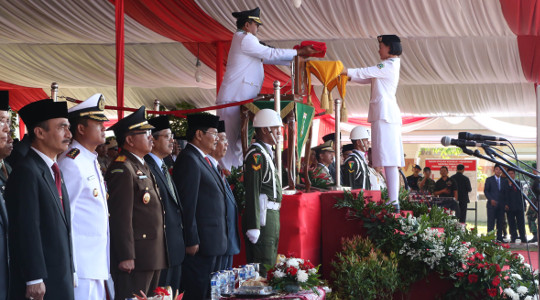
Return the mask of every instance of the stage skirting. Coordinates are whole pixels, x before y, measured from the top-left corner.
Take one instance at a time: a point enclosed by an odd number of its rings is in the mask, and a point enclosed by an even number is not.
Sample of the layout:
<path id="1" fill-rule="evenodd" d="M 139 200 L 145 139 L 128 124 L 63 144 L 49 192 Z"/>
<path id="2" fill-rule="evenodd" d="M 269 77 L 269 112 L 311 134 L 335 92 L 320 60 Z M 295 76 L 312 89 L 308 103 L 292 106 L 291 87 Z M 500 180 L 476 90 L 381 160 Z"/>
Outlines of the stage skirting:
<path id="1" fill-rule="evenodd" d="M 349 221 L 345 219 L 346 210 L 333 208 L 337 199 L 343 198 L 344 192 L 340 191 L 304 193 L 300 192 L 294 195 L 283 195 L 280 219 L 281 223 L 278 252 L 285 255 L 290 254 L 303 259 L 308 259 L 315 265 L 322 264 L 320 271 L 324 279 L 330 279 L 330 273 L 332 269 L 331 262 L 336 254 L 341 248 L 341 242 L 342 238 L 364 233 L 362 228 L 357 221 Z M 234 266 L 245 264 L 244 240 L 245 236 L 242 234 L 241 243 L 242 241 L 241 254 L 234 256 Z M 364 191 L 364 196 L 371 196 L 374 201 L 380 200 L 380 191 Z M 355 196 L 358 191 L 352 191 Z"/>

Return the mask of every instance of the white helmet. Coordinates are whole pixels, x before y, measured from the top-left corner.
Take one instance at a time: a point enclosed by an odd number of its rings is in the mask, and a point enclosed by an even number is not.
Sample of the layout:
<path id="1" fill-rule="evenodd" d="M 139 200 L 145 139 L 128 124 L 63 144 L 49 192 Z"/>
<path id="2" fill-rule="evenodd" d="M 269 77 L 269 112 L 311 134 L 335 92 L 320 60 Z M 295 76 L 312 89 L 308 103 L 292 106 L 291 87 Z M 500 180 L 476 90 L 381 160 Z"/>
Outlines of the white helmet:
<path id="1" fill-rule="evenodd" d="M 357 126 L 353 128 L 350 134 L 350 138 L 351 140 L 355 140 L 370 139 L 370 132 L 368 128 L 361 126 Z"/>
<path id="2" fill-rule="evenodd" d="M 257 112 L 253 120 L 253 127 L 258 128 L 270 127 L 279 126 L 283 126 L 282 120 L 281 118 L 275 110 L 269 109 L 262 109 L 258 112 Z"/>

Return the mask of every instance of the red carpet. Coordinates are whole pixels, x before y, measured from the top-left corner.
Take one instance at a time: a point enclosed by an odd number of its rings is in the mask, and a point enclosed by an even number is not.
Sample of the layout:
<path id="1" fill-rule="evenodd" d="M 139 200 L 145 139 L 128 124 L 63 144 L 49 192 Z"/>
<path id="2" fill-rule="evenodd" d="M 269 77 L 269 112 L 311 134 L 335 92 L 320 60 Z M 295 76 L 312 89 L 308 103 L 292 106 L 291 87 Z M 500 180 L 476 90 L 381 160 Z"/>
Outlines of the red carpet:
<path id="1" fill-rule="evenodd" d="M 530 261 L 529 259 L 529 255 L 526 250 L 511 250 L 513 254 L 514 253 L 518 253 L 522 255 L 525 259 L 525 263 L 527 263 L 532 266 L 534 270 L 537 270 L 538 268 L 538 248 L 536 247 L 532 248 L 534 249 L 530 249 Z"/>

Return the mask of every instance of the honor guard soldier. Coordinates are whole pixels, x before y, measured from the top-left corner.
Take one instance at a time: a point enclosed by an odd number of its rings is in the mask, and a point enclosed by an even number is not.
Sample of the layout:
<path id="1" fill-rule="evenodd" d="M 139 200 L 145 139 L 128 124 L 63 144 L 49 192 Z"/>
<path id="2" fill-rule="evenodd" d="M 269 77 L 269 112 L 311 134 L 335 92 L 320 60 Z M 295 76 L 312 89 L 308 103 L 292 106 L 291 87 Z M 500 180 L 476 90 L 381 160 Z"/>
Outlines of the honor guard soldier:
<path id="1" fill-rule="evenodd" d="M 151 151 L 152 147 L 151 129 L 155 128 L 146 121 L 145 107 L 143 106 L 134 113 L 120 120 L 108 130 L 114 130 L 118 144 L 122 149 L 118 156 L 110 165 L 105 176 L 109 195 L 108 204 L 110 215 L 111 265 L 111 274 L 114 281 L 115 293 L 115 299 L 120 300 L 133 297 L 134 293 L 141 291 L 148 295 L 157 287 L 161 270 L 168 267 L 165 236 L 164 211 L 156 181 L 144 159 L 145 155 Z"/>
<path id="2" fill-rule="evenodd" d="M 183 210 L 177 190 L 173 183 L 169 170 L 164 161 L 164 158 L 171 154 L 173 149 L 173 135 L 171 131 L 168 116 L 165 115 L 148 120 L 150 124 L 155 127 L 152 131 L 153 143 L 152 151 L 144 157 L 147 164 L 156 179 L 159 189 L 165 211 L 165 231 L 167 239 L 167 246 L 169 258 L 169 268 L 162 270 L 159 282 L 159 286 L 171 286 L 173 293 L 180 290 L 180 286 L 182 270 L 181 268 L 185 255 L 185 248 L 182 216 Z"/>
<path id="3" fill-rule="evenodd" d="M 9 131 L 7 134 L 7 141 L 3 147 L 0 147 L 0 192 L 4 195 L 5 188 L 10 172 L 11 174 L 12 169 L 9 163 L 5 159 L 11 154 L 13 147 L 13 140 Z M 0 122 L 3 126 L 0 130 L 4 131 L 6 127 L 9 128 L 11 122 L 10 118 L 9 93 L 8 91 L 0 91 Z"/>
<path id="4" fill-rule="evenodd" d="M 258 27 L 262 25 L 260 17 L 260 10 L 258 7 L 251 10 L 231 13 L 236 20 L 236 31 L 233 36 L 227 62 L 226 70 L 216 101 L 217 105 L 228 103 L 238 102 L 254 98 L 260 93 L 264 79 L 264 68 L 262 64 L 289 65 L 296 55 L 303 56 L 318 53 L 311 45 L 297 49 L 282 49 L 270 47 L 261 43 L 257 37 Z M 229 148 L 227 154 L 221 162 L 228 171 L 233 166 L 242 166 L 242 151 L 240 135 L 241 127 L 240 106 L 233 106 L 217 110 L 217 114 L 227 125 L 227 136 L 229 140 Z"/>
<path id="5" fill-rule="evenodd" d="M 68 110 L 68 118 L 70 122 L 70 130 L 73 136 L 73 140 L 68 150 L 58 156 L 58 164 L 64 176 L 66 188 L 70 197 L 73 249 L 75 269 L 75 300 L 100 300 L 105 299 L 105 282 L 109 277 L 109 222 L 105 183 L 98 161 L 97 146 L 105 142 L 105 131 L 104 122 L 108 120 L 104 113 L 104 99 L 102 94 L 96 94 Z"/>
<path id="6" fill-rule="evenodd" d="M 350 138 L 354 147 L 353 151 L 343 163 L 341 170 L 344 186 L 349 186 L 353 189 L 371 189 L 369 169 L 368 163 L 365 154 L 368 150 L 369 140 L 370 134 L 367 128 L 361 126 L 357 126 L 351 131 Z"/>
<path id="7" fill-rule="evenodd" d="M 266 272 L 264 265 L 273 265 L 276 261 L 280 228 L 280 210 L 282 198 L 282 189 L 273 159 L 272 145 L 277 143 L 279 127 L 283 126 L 281 118 L 276 111 L 268 109 L 262 109 L 254 116 L 253 125 L 255 129 L 256 142 L 251 145 L 245 157 L 244 166 L 244 184 L 246 192 L 246 207 L 242 219 L 243 227 L 246 237 L 246 258 L 248 263 L 261 263 L 260 272 L 261 276 L 265 276 Z"/>
<path id="8" fill-rule="evenodd" d="M 56 161 L 57 155 L 67 150 L 72 136 L 69 129 L 67 102 L 54 102 L 51 98 L 30 103 L 19 110 L 19 115 L 28 128 L 28 138 L 31 142 L 26 156 L 22 157 L 10 175 L 6 188 L 6 202 L 9 216 L 10 258 L 11 270 L 9 299 L 17 299 L 74 300 L 74 269 L 72 252 L 70 200 L 60 170 Z"/>

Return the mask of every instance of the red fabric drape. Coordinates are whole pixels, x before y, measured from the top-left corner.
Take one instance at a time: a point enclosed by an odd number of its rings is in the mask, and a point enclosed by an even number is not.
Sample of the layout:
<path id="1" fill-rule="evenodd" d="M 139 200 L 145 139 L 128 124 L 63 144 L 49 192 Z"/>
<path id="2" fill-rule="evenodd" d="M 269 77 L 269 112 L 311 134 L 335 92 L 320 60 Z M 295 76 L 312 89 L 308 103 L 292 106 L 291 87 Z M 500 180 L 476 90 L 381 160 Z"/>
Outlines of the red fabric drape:
<path id="1" fill-rule="evenodd" d="M 518 38 L 517 38 L 522 68 L 526 79 L 531 82 L 540 82 L 540 0 L 500 0 L 501 8 L 504 16 L 509 27 Z"/>
<path id="2" fill-rule="evenodd" d="M 116 38 L 116 80 L 117 102 L 117 106 L 122 107 L 124 106 L 124 0 L 115 0 L 115 16 Z M 124 115 L 123 110 L 118 110 L 118 119 L 122 119 Z"/>

